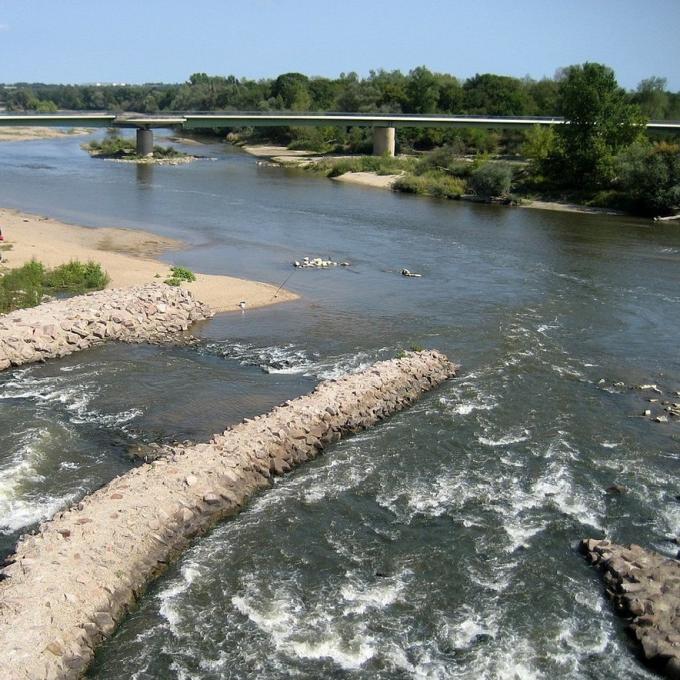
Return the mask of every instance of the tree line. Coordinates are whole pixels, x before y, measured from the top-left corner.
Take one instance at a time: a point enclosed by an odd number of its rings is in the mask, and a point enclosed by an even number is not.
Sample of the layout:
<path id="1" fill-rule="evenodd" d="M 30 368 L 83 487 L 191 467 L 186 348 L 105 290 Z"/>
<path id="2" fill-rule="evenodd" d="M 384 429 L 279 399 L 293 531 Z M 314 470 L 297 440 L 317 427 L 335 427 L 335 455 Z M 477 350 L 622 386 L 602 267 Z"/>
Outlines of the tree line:
<path id="1" fill-rule="evenodd" d="M 408 72 L 377 70 L 363 78 L 354 73 L 342 74 L 337 78 L 309 77 L 300 73 L 286 73 L 270 79 L 251 80 L 229 76 L 210 76 L 204 73 L 195 73 L 183 84 L 103 85 L 69 85 L 34 83 L 17 83 L 0 88 L 0 97 L 8 111 L 102 110 L 150 113 L 177 111 L 334 111 L 355 112 L 514 115 L 557 115 L 559 85 L 569 69 L 560 69 L 554 77 L 538 80 L 485 73 L 464 79 L 448 74 L 433 72 L 423 65 Z M 680 119 L 680 92 L 668 91 L 666 79 L 654 76 L 642 81 L 635 90 L 626 93 L 627 101 L 638 105 L 642 113 L 650 119 Z"/>

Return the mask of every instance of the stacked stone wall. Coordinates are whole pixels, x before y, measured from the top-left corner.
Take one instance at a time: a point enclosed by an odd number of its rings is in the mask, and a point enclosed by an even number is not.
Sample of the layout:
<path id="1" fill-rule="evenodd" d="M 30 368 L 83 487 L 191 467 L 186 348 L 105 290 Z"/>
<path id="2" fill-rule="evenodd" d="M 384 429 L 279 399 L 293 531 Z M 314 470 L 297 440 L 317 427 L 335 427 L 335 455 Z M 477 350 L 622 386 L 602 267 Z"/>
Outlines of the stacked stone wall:
<path id="1" fill-rule="evenodd" d="M 650 666 L 667 677 L 680 680 L 680 562 L 636 545 L 623 546 L 604 540 L 586 539 L 581 544 L 581 548 L 587 559 L 602 572 L 608 596 L 619 614 L 629 620 L 628 626 L 632 637 L 638 644 L 643 657 Z"/>
<path id="2" fill-rule="evenodd" d="M 168 341 L 197 321 L 211 317 L 212 313 L 206 305 L 198 301 L 185 289 L 164 284 L 153 284 L 145 286 L 122 289 L 111 289 L 42 304 L 36 307 L 14 311 L 0 317 L 0 370 L 15 366 L 61 357 L 109 340 L 138 343 L 143 342 L 155 343 Z"/>
<path id="3" fill-rule="evenodd" d="M 93 657 L 95 647 L 112 631 L 150 581 L 195 537 L 223 518 L 237 513 L 253 493 L 270 485 L 272 475 L 280 475 L 313 458 L 329 444 L 347 434 L 364 429 L 409 405 L 418 397 L 455 374 L 455 367 L 439 352 L 420 352 L 377 364 L 361 373 L 322 383 L 310 394 L 285 403 L 267 414 L 249 419 L 219 434 L 206 443 L 175 447 L 168 455 L 126 473 L 40 526 L 34 534 L 23 536 L 0 576 L 0 666 L 12 680 L 79 678 Z"/>

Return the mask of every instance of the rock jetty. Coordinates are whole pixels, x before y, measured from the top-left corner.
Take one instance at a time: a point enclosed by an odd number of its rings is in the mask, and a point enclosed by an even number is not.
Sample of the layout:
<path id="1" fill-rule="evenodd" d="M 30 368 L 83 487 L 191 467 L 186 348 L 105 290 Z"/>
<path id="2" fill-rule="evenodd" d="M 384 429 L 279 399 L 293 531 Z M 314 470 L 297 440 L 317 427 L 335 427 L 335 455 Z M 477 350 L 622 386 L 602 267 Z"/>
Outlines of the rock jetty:
<path id="1" fill-rule="evenodd" d="M 224 517 L 236 514 L 253 493 L 270 485 L 272 475 L 280 475 L 315 457 L 326 446 L 349 433 L 360 431 L 410 404 L 423 393 L 455 375 L 456 367 L 438 352 L 424 351 L 376 364 L 362 372 L 322 383 L 310 394 L 288 401 L 263 416 L 247 419 L 204 443 L 177 447 L 152 463 L 134 468 L 40 526 L 36 532 L 22 537 L 0 574 L 0 665 L 4 676 L 16 680 L 57 680 L 79 678 L 91 660 L 98 642 L 110 634 L 147 585 L 190 540 Z"/>
<path id="2" fill-rule="evenodd" d="M 680 680 L 680 561 L 645 549 L 635 544 L 624 546 L 605 540 L 585 539 L 581 544 L 581 549 L 587 559 L 603 573 L 607 593 L 618 613 L 629 620 L 628 628 L 631 635 L 639 644 L 643 658 L 652 668 L 667 677 Z"/>
<path id="3" fill-rule="evenodd" d="M 190 292 L 184 289 L 163 284 L 151 284 L 141 287 L 111 289 L 42 304 L 32 308 L 15 311 L 0 317 L 0 370 L 33 362 L 61 357 L 109 340 L 136 343 L 148 342 L 153 343 L 167 341 L 189 327 L 193 322 L 206 319 L 214 315 L 207 306 L 193 298 Z"/>

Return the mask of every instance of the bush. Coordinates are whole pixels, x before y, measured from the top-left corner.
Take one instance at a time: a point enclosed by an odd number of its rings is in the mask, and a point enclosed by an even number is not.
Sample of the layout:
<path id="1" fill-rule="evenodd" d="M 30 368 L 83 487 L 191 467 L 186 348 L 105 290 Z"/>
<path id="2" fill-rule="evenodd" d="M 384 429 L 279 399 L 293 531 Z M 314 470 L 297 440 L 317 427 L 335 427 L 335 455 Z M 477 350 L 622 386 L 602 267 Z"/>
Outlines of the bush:
<path id="1" fill-rule="evenodd" d="M 195 281 L 196 277 L 194 273 L 186 267 L 178 266 L 173 266 L 171 269 L 171 274 L 164 282 L 168 285 L 175 286 L 179 286 L 182 281 L 191 282 Z"/>
<path id="2" fill-rule="evenodd" d="M 508 165 L 503 163 L 487 162 L 473 170 L 470 176 L 469 185 L 473 192 L 479 196 L 487 198 L 502 196 L 509 194 L 512 178 L 512 170 Z"/>
<path id="3" fill-rule="evenodd" d="M 465 183 L 462 179 L 439 173 L 432 172 L 423 175 L 407 174 L 400 177 L 395 181 L 394 189 L 398 191 L 441 198 L 447 198 L 456 199 L 465 193 Z"/>
<path id="4" fill-rule="evenodd" d="M 196 281 L 196 276 L 192 271 L 185 267 L 179 266 L 172 266 L 171 270 L 173 278 L 190 282 Z"/>
<path id="5" fill-rule="evenodd" d="M 617 183 L 633 211 L 647 215 L 668 215 L 680 209 L 680 145 L 663 142 L 653 145 L 647 142 L 639 142 L 630 147 L 616 159 Z"/>
<path id="6" fill-rule="evenodd" d="M 99 264 L 91 261 L 85 264 L 78 261 L 71 261 L 44 273 L 43 286 L 50 291 L 65 291 L 79 293 L 91 290 L 99 290 L 104 288 L 109 281 L 108 275 L 104 272 Z"/>
<path id="7" fill-rule="evenodd" d="M 408 159 L 385 156 L 357 156 L 357 157 L 337 159 L 325 159 L 311 166 L 310 169 L 324 174 L 329 177 L 336 177 L 349 172 L 373 172 L 379 175 L 386 175 L 397 174 L 415 168 L 416 163 L 415 159 Z"/>
<path id="8" fill-rule="evenodd" d="M 73 261 L 49 271 L 39 262 L 33 260 L 20 267 L 6 272 L 0 279 L 0 312 L 4 313 L 17 309 L 35 306 L 41 303 L 45 292 L 56 293 L 60 292 L 79 293 L 104 288 L 110 279 L 97 263 L 89 262 L 85 264 Z"/>
<path id="9" fill-rule="evenodd" d="M 138 157 L 135 140 L 117 136 L 108 136 L 100 142 L 95 140 L 86 145 L 85 149 L 95 155 L 114 158 L 128 158 L 133 159 Z M 184 157 L 188 155 L 172 147 L 165 147 L 157 145 L 153 147 L 153 156 L 159 158 L 177 158 Z"/>

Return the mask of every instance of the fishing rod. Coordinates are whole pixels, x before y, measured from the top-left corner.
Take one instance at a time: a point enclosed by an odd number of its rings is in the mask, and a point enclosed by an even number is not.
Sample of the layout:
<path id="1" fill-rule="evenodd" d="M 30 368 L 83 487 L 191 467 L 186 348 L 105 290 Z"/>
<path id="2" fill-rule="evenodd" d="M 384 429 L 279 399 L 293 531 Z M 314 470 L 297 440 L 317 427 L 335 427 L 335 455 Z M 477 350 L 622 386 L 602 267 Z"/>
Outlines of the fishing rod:
<path id="1" fill-rule="evenodd" d="M 292 276 L 295 273 L 296 269 L 293 269 L 293 270 L 286 278 L 277 289 L 272 297 L 272 300 L 276 298 L 279 292 Z"/>

